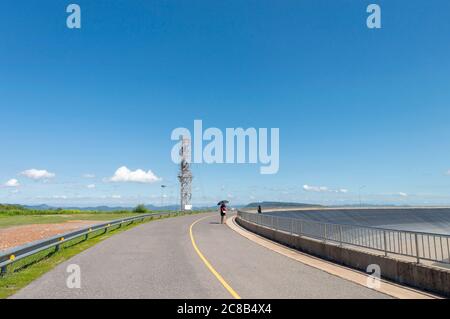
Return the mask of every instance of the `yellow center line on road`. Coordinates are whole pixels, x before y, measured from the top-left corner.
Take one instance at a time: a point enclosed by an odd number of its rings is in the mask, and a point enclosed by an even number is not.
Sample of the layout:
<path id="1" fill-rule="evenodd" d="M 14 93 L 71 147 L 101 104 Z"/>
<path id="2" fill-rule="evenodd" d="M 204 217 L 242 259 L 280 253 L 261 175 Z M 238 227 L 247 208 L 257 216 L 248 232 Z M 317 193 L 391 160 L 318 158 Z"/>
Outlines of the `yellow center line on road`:
<path id="1" fill-rule="evenodd" d="M 198 220 L 191 224 L 189 232 L 190 232 L 190 236 L 192 244 L 196 252 L 209 270 L 233 297 L 233 298 L 238 299 L 242 299 L 239 295 L 225 280 L 214 268 L 211 264 L 205 257 L 199 249 L 195 241 L 193 234 L 193 227 L 198 223 L 203 220 L 207 218 L 210 218 L 212 216 L 208 216 Z"/>

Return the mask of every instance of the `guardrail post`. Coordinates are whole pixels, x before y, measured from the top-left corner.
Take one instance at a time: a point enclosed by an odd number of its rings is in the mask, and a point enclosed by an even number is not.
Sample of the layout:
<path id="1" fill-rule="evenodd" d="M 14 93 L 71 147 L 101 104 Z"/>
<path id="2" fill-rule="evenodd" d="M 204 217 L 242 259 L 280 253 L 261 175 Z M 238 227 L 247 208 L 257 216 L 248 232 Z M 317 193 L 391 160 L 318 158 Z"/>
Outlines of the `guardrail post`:
<path id="1" fill-rule="evenodd" d="M 324 243 L 328 242 L 327 241 L 327 224 L 324 224 Z"/>
<path id="2" fill-rule="evenodd" d="M 388 254 L 387 249 L 387 241 L 386 230 L 383 230 L 384 242 L 384 251 L 386 258 Z"/>
<path id="3" fill-rule="evenodd" d="M 60 245 L 59 244 L 55 246 L 55 252 L 58 252 L 60 249 Z"/>
<path id="4" fill-rule="evenodd" d="M 293 234 L 293 219 L 290 219 L 290 232 L 292 236 Z"/>
<path id="5" fill-rule="evenodd" d="M 341 248 L 343 246 L 342 237 L 342 225 L 339 225 L 339 242 Z"/>
<path id="6" fill-rule="evenodd" d="M 420 264 L 419 246 L 418 241 L 418 235 L 419 234 L 415 233 L 415 241 L 416 251 L 417 263 Z"/>
<path id="7" fill-rule="evenodd" d="M 2 267 L 1 266 L 0 273 L 0 277 L 1 277 L 5 275 L 6 275 L 7 271 L 7 267 L 6 265 Z"/>

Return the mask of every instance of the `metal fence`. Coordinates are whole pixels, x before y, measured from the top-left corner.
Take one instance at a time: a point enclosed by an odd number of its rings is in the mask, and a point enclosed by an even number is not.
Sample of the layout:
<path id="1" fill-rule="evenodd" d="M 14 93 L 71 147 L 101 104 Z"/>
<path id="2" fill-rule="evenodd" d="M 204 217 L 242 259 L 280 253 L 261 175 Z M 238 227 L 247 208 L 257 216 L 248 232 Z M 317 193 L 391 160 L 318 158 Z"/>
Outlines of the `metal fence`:
<path id="1" fill-rule="evenodd" d="M 59 235 L 39 241 L 32 242 L 23 246 L 15 247 L 0 254 L 0 276 L 6 274 L 8 266 L 26 258 L 47 250 L 54 248 L 54 251 L 58 251 L 62 244 L 66 243 L 75 239 L 84 237 L 86 241 L 89 237 L 89 235 L 101 231 L 105 233 L 112 228 L 120 228 L 124 225 L 128 225 L 138 221 L 143 221 L 146 219 L 150 219 L 166 217 L 173 215 L 178 215 L 184 213 L 160 213 L 156 214 L 144 214 L 132 217 L 112 221 L 95 225 Z M 34 262 L 30 259 L 30 263 Z"/>
<path id="2" fill-rule="evenodd" d="M 304 236 L 341 245 L 347 245 L 365 248 L 383 252 L 385 255 L 392 254 L 415 258 L 419 264 L 421 260 L 450 264 L 450 235 L 430 233 L 397 230 L 342 224 L 323 223 L 301 219 L 261 214 L 238 211 L 238 217 L 246 221 L 262 226 L 300 236 Z"/>

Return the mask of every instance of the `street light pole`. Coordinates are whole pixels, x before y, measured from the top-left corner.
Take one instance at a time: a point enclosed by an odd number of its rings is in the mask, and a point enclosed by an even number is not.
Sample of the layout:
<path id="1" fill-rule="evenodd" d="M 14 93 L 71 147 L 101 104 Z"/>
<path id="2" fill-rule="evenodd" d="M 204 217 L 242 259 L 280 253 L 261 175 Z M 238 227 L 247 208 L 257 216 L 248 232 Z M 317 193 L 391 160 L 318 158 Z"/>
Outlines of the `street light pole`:
<path id="1" fill-rule="evenodd" d="M 360 187 L 359 190 L 359 204 L 360 208 L 362 207 L 361 192 L 361 190 L 365 188 L 366 186 L 364 185 Z"/>
<path id="2" fill-rule="evenodd" d="M 163 208 L 164 204 L 164 191 L 167 186 L 168 185 L 161 185 L 161 209 Z"/>

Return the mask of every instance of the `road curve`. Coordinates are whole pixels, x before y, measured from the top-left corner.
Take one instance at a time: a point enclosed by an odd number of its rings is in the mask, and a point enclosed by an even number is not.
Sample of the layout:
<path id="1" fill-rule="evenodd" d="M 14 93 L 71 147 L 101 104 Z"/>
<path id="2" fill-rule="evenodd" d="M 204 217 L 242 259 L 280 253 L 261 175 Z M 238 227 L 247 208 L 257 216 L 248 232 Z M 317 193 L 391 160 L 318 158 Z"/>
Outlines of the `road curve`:
<path id="1" fill-rule="evenodd" d="M 161 220 L 140 225 L 123 233 L 117 234 L 61 264 L 17 293 L 11 298 L 132 298 L 223 299 L 241 297 L 245 299 L 274 298 L 388 298 L 388 296 L 303 264 L 272 251 L 248 240 L 232 230 L 228 226 L 219 224 L 216 214 L 202 214 Z M 69 264 L 78 264 L 81 270 L 81 289 L 69 289 L 66 285 L 67 274 L 66 269 Z"/>

